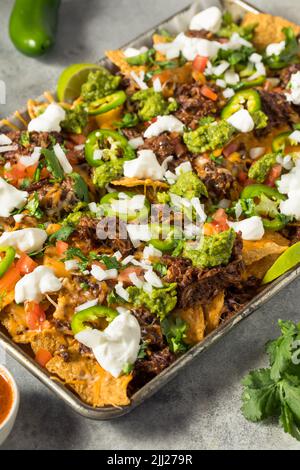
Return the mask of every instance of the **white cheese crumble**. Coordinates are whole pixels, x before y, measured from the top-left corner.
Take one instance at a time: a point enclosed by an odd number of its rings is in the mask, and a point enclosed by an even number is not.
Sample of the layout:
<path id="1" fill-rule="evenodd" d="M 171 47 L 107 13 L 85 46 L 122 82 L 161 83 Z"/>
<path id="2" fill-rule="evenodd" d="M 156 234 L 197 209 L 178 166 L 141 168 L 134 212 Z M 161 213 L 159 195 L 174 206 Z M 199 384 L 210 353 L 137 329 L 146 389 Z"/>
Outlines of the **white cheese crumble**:
<path id="1" fill-rule="evenodd" d="M 134 364 L 137 358 L 140 346 L 141 336 L 141 332 L 139 324 L 135 317 L 126 309 L 116 317 L 108 326 L 104 331 L 95 330 L 90 328 L 85 329 L 77 334 L 75 337 L 79 342 L 92 349 L 96 359 L 102 368 L 110 373 L 115 378 L 119 377 L 124 367 L 129 364 Z"/>
<path id="2" fill-rule="evenodd" d="M 117 269 L 108 269 L 106 270 L 97 265 L 92 265 L 91 270 L 91 274 L 96 280 L 101 281 L 112 279 L 116 279 L 118 277 L 118 273 Z"/>
<path id="3" fill-rule="evenodd" d="M 228 225 L 233 228 L 236 233 L 241 232 L 243 240 L 260 240 L 264 235 L 264 230 L 263 223 L 261 217 L 254 216 L 249 218 L 248 218 L 239 222 L 228 222 Z"/>
<path id="4" fill-rule="evenodd" d="M 215 33 L 220 29 L 222 22 L 222 13 L 218 7 L 213 6 L 206 9 L 195 15 L 192 19 L 190 23 L 190 30 L 199 30 L 203 29 L 210 32 Z"/>
<path id="5" fill-rule="evenodd" d="M 184 129 L 184 124 L 178 119 L 174 116 L 158 116 L 155 122 L 150 125 L 145 132 L 144 135 L 145 138 L 150 138 L 158 136 L 165 132 L 172 132 L 183 133 Z"/>
<path id="6" fill-rule="evenodd" d="M 83 311 L 84 310 L 88 308 L 96 306 L 98 303 L 98 299 L 93 299 L 95 300 L 91 300 L 84 303 L 74 308 L 75 312 Z"/>
<path id="7" fill-rule="evenodd" d="M 136 57 L 137 56 L 148 51 L 148 48 L 144 46 L 139 49 L 130 47 L 124 50 L 123 52 L 126 58 Z"/>
<path id="8" fill-rule="evenodd" d="M 72 173 L 73 169 L 66 156 L 65 153 L 59 144 L 55 144 L 53 147 L 54 152 L 65 174 L 69 174 Z"/>
<path id="9" fill-rule="evenodd" d="M 62 286 L 61 282 L 55 275 L 52 269 L 48 267 L 42 266 L 38 266 L 34 271 L 22 277 L 17 283 L 15 287 L 15 300 L 17 304 L 22 303 L 26 301 L 34 301 L 39 302 L 42 300 L 43 294 L 60 291 Z"/>
<path id="10" fill-rule="evenodd" d="M 245 133 L 249 132 L 253 130 L 255 125 L 252 117 L 248 111 L 248 110 L 244 109 L 240 109 L 240 110 L 231 115 L 227 120 L 228 124 L 229 123 L 239 131 L 243 133 Z"/>
<path id="11" fill-rule="evenodd" d="M 6 135 L 4 134 L 0 134 L 0 143 L 1 147 L 3 144 L 3 146 L 12 144 L 12 140 Z"/>
<path id="12" fill-rule="evenodd" d="M 35 118 L 30 121 L 28 125 L 28 131 L 30 132 L 34 131 L 39 132 L 60 132 L 61 128 L 60 123 L 64 120 L 66 116 L 66 112 L 62 107 L 55 103 L 51 103 L 42 114 Z"/>
<path id="13" fill-rule="evenodd" d="M 0 176 L 0 217 L 9 217 L 11 213 L 14 209 L 21 209 L 26 204 L 28 196 L 28 192 L 19 190 L 12 185 L 8 183 L 2 178 Z"/>
<path id="14" fill-rule="evenodd" d="M 47 234 L 45 230 L 37 228 L 24 228 L 24 229 L 5 232 L 1 235 L 0 240 L 0 245 L 5 246 L 11 246 L 23 252 L 29 253 L 35 251 L 39 251 L 43 246 L 47 238 Z"/>
<path id="15" fill-rule="evenodd" d="M 289 84 L 290 89 L 290 93 L 286 93 L 286 98 L 288 102 L 292 102 L 295 105 L 300 105 L 300 71 L 298 71 L 298 72 L 292 75 Z"/>
<path id="16" fill-rule="evenodd" d="M 277 55 L 276 56 L 280 55 L 283 50 L 285 49 L 286 45 L 285 41 L 284 40 L 278 43 L 272 43 L 267 46 L 266 51 L 266 55 L 269 57 L 273 55 Z"/>

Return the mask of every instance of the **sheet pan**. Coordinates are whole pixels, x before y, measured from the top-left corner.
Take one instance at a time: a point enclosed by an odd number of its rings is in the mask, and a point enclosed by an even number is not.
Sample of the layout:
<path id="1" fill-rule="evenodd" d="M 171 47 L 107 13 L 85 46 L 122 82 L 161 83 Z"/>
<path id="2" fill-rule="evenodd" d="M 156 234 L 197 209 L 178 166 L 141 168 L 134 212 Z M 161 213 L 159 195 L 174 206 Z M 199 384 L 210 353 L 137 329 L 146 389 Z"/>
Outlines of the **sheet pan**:
<path id="1" fill-rule="evenodd" d="M 106 420 L 126 414 L 142 403 L 172 379 L 186 366 L 208 348 L 223 337 L 242 320 L 252 314 L 262 305 L 299 276 L 300 272 L 300 267 L 296 267 L 266 288 L 242 309 L 236 316 L 209 335 L 200 343 L 192 348 L 167 369 L 137 392 L 131 399 L 131 404 L 125 407 L 115 407 L 109 406 L 102 408 L 94 408 L 84 403 L 76 394 L 60 383 L 50 378 L 49 373 L 35 362 L 28 347 L 23 347 L 14 343 L 4 328 L 0 327 L 0 345 L 14 358 L 51 390 L 76 412 L 86 417 L 97 420 Z M 236 19 L 248 11 L 259 13 L 257 9 L 241 0 L 223 0 L 219 1 L 209 0 L 199 0 L 183 10 L 122 47 L 139 47 L 150 44 L 152 35 L 157 28 L 165 28 L 173 33 L 177 33 L 185 29 L 194 14 L 211 5 L 217 5 L 230 11 Z M 101 59 L 100 63 L 107 65 L 107 59 Z M 20 112 L 25 116 L 27 111 Z"/>

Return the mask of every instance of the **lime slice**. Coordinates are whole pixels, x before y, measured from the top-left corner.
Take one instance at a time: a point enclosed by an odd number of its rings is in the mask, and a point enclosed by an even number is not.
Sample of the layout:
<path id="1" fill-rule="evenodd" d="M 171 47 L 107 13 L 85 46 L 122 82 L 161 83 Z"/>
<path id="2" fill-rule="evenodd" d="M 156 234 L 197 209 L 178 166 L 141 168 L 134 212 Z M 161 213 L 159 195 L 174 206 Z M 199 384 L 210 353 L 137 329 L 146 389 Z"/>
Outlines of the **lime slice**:
<path id="1" fill-rule="evenodd" d="M 267 272 L 263 279 L 262 284 L 266 284 L 274 280 L 279 277 L 286 272 L 297 265 L 300 261 L 300 242 L 297 243 L 288 248 L 275 262 Z"/>
<path id="2" fill-rule="evenodd" d="M 59 102 L 72 102 L 80 96 L 81 88 L 82 84 L 87 80 L 88 74 L 92 71 L 101 70 L 102 68 L 100 65 L 88 63 L 81 64 L 75 64 L 71 65 L 64 70 L 61 74 L 58 80 L 57 87 L 57 94 Z"/>

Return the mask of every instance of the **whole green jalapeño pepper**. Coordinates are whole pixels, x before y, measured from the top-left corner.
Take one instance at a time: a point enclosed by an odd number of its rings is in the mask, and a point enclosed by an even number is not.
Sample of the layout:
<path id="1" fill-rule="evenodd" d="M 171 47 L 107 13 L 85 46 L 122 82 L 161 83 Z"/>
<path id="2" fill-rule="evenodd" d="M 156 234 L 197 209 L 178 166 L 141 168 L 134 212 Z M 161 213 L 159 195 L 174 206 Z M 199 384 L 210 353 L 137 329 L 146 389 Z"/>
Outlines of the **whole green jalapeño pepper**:
<path id="1" fill-rule="evenodd" d="M 118 192 L 113 192 L 105 195 L 100 199 L 100 204 L 104 206 L 104 214 L 109 217 L 117 216 L 121 219 L 131 221 L 139 219 L 139 220 L 143 220 L 147 218 L 150 211 L 150 205 L 149 201 L 145 198 L 145 202 L 143 208 L 137 211 L 129 211 L 126 213 L 122 213 L 114 209 L 111 205 L 112 202 L 118 200 L 123 200 L 118 196 L 122 193 Z M 131 192 L 125 192 L 121 192 L 127 195 L 131 199 L 138 194 Z"/>
<path id="2" fill-rule="evenodd" d="M 54 45 L 58 13 L 60 4 L 60 0 L 16 0 L 10 17 L 9 30 L 11 40 L 17 49 L 24 54 L 32 57 L 42 55 Z"/>
<path id="3" fill-rule="evenodd" d="M 285 200 L 285 196 L 280 193 L 275 189 L 271 187 L 261 184 L 253 184 L 245 187 L 241 194 L 241 199 L 252 199 L 259 198 L 263 195 L 275 202 Z M 263 217 L 262 219 L 264 227 L 269 230 L 275 231 L 282 230 L 286 224 L 286 222 L 283 217 L 281 217 L 279 213 L 273 218 L 271 219 Z"/>
<path id="4" fill-rule="evenodd" d="M 6 253 L 5 254 L 4 258 L 0 261 L 0 277 L 1 277 L 5 274 L 12 264 L 15 258 L 16 251 L 15 250 L 13 247 L 5 247 L 1 246 L 0 248 L 0 252 Z"/>
<path id="5" fill-rule="evenodd" d="M 97 320 L 99 318 L 105 318 L 109 322 L 113 321 L 118 315 L 118 311 L 108 307 L 104 306 L 94 306 L 80 311 L 73 316 L 71 323 L 71 328 L 74 335 L 87 328 L 86 323 L 90 323 Z"/>
<path id="6" fill-rule="evenodd" d="M 89 165 L 93 167 L 97 167 L 103 165 L 103 160 L 95 158 L 95 150 L 102 149 L 109 149 L 113 143 L 118 143 L 123 152 L 122 158 L 127 159 L 131 159 L 135 158 L 135 153 L 128 143 L 128 140 L 122 135 L 119 132 L 105 129 L 100 129 L 102 130 L 97 130 L 90 133 L 86 141 L 85 146 L 85 154 L 86 160 Z"/>
<path id="7" fill-rule="evenodd" d="M 247 90 L 242 90 L 238 92 L 232 97 L 228 103 L 223 109 L 221 115 L 222 119 L 228 119 L 232 115 L 244 107 L 248 110 L 250 114 L 252 114 L 260 110 L 261 110 L 261 99 L 259 94 L 256 90 L 252 89 L 245 89 Z"/>
<path id="8" fill-rule="evenodd" d="M 124 91 L 117 91 L 117 92 L 95 101 L 91 102 L 87 107 L 87 111 L 89 115 L 97 115 L 104 114 L 122 105 L 126 101 L 127 97 Z"/>

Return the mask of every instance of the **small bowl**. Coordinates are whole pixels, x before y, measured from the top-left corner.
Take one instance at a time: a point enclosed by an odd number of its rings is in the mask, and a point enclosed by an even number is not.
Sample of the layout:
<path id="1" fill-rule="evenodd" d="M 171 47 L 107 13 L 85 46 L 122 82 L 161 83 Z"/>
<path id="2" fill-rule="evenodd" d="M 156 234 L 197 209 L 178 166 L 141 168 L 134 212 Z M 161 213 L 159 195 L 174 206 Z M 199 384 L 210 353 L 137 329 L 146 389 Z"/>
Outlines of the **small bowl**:
<path id="1" fill-rule="evenodd" d="M 14 425 L 18 411 L 19 407 L 19 391 L 16 383 L 13 377 L 9 371 L 2 365 L 0 365 L 0 374 L 5 377 L 8 381 L 13 393 L 13 402 L 10 410 L 4 421 L 0 423 L 0 447 L 9 435 Z"/>

